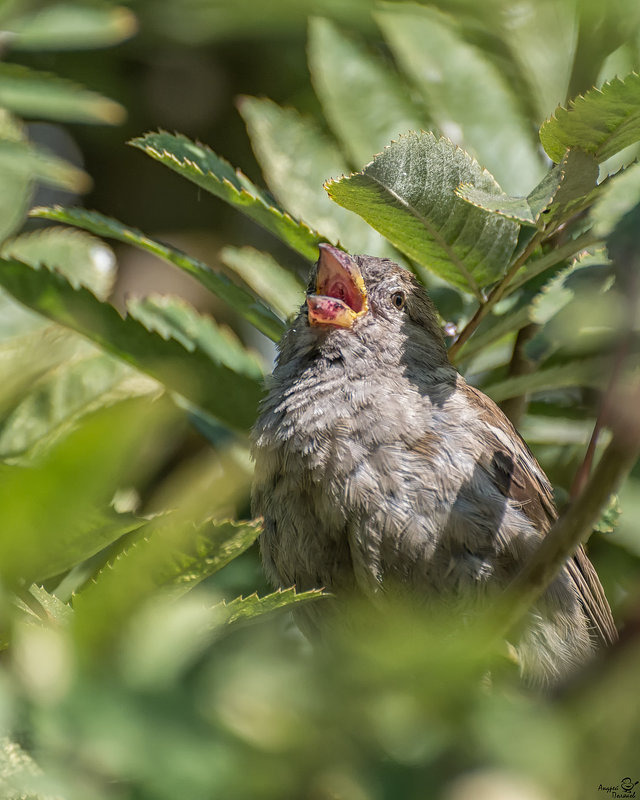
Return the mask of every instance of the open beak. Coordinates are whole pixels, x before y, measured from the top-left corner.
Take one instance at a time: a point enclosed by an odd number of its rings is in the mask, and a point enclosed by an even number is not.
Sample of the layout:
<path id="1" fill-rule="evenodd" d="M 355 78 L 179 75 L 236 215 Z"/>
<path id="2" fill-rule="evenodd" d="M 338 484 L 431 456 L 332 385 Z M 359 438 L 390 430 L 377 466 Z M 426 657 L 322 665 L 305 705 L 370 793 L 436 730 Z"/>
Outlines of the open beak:
<path id="1" fill-rule="evenodd" d="M 328 325 L 346 328 L 350 328 L 356 319 L 368 311 L 367 294 L 363 277 L 355 261 L 346 253 L 328 244 L 319 244 L 320 254 L 317 270 L 315 292 L 307 295 L 308 318 L 311 325 Z"/>

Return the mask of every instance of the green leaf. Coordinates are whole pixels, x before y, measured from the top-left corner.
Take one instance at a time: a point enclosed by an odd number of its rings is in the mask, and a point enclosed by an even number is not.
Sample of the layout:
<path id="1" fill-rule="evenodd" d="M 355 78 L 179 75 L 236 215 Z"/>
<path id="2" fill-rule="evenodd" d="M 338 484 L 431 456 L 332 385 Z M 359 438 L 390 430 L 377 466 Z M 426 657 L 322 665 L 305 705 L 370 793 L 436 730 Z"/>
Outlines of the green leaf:
<path id="1" fill-rule="evenodd" d="M 592 199 L 598 176 L 598 167 L 594 157 L 578 149 L 567 151 L 559 164 L 553 167 L 537 187 L 526 197 L 512 197 L 503 192 L 495 193 L 464 184 L 456 189 L 456 194 L 468 202 L 487 211 L 500 214 L 522 224 L 535 227 L 547 225 L 551 219 L 556 221 L 574 214 L 581 206 L 589 203 Z"/>
<path id="2" fill-rule="evenodd" d="M 390 65 L 374 57 L 366 49 L 349 38 L 332 21 L 317 18 L 311 20 L 309 30 L 309 65 L 315 90 L 320 99 L 327 119 L 352 165 L 358 168 L 369 161 L 400 133 L 428 127 L 424 116 L 419 113 L 406 87 Z"/>
<path id="3" fill-rule="evenodd" d="M 294 586 L 285 590 L 281 589 L 260 598 L 256 593 L 246 597 L 239 597 L 229 602 L 223 601 L 211 608 L 215 615 L 213 624 L 217 627 L 222 622 L 229 624 L 241 620 L 250 620 L 270 612 L 284 608 L 291 608 L 292 606 L 330 596 L 322 590 L 313 590 L 302 592 L 297 592 Z"/>
<path id="4" fill-rule="evenodd" d="M 333 176 L 341 175 L 349 171 L 336 145 L 321 133 L 312 121 L 304 118 L 294 109 L 284 109 L 269 100 L 243 97 L 238 108 L 246 124 L 253 148 L 269 187 L 280 203 L 292 213 L 305 220 L 332 242 L 340 242 L 351 252 L 378 253 L 381 245 L 379 239 L 371 229 L 331 203 L 322 189 L 324 182 Z"/>
<path id="5" fill-rule="evenodd" d="M 432 8 L 409 4 L 385 4 L 376 17 L 398 62 L 424 96 L 428 113 L 443 134 L 477 158 L 510 192 L 526 192 L 542 178 L 544 170 L 530 127 L 504 74 L 478 49 L 465 41 L 454 18 Z"/>
<path id="6" fill-rule="evenodd" d="M 37 180 L 52 186 L 56 186 L 78 193 L 86 192 L 91 187 L 91 180 L 86 173 L 64 160 L 26 142 L 9 141 L 5 139 L 0 141 L 0 175 L 4 174 L 13 175 L 24 184 L 29 185 L 32 181 Z M 6 192 L 7 186 L 3 185 L 2 189 Z M 21 214 L 21 220 L 25 215 Z"/>
<path id="7" fill-rule="evenodd" d="M 151 253 L 159 257 L 191 275 L 272 340 L 277 341 L 284 330 L 282 322 L 271 311 L 248 292 L 235 284 L 223 274 L 214 271 L 204 263 L 148 237 L 144 233 L 98 213 L 77 208 L 64 208 L 58 206 L 50 208 L 36 208 L 29 212 L 32 216 L 65 223 L 87 230 L 99 236 L 112 238 Z"/>
<path id="8" fill-rule="evenodd" d="M 515 62 L 519 65 L 522 78 L 530 87 L 530 96 L 538 123 L 547 118 L 556 106 L 566 99 L 574 61 L 578 36 L 578 21 L 574 1 L 542 0 L 521 0 L 516 8 L 503 5 L 500 9 L 501 37 L 509 49 Z"/>
<path id="9" fill-rule="evenodd" d="M 46 118 L 58 121 L 109 124 L 119 124 L 124 120 L 126 113 L 123 106 L 77 84 L 49 73 L 36 71 L 17 64 L 0 63 L 0 105 L 21 116 L 32 118 Z"/>
<path id="10" fill-rule="evenodd" d="M 601 89 L 594 88 L 570 101 L 568 109 L 559 106 L 552 117 L 544 122 L 540 130 L 540 139 L 547 154 L 556 162 L 560 161 L 568 148 L 579 148 L 595 156 L 599 163 L 640 139 L 640 75 L 633 73 L 622 79 L 617 78 L 603 85 Z"/>
<path id="11" fill-rule="evenodd" d="M 640 202 L 640 164 L 634 164 L 610 179 L 603 185 L 598 197 L 591 210 L 590 217 L 593 224 L 593 231 L 596 236 L 604 239 L 612 233 L 620 220 Z"/>
<path id="12" fill-rule="evenodd" d="M 259 380 L 263 377 L 263 369 L 259 359 L 245 348 L 237 337 L 230 329 L 219 327 L 212 318 L 199 313 L 183 298 L 166 295 L 151 295 L 144 298 L 132 298 L 127 301 L 127 310 L 134 318 L 143 323 L 148 330 L 155 331 L 165 339 L 171 338 L 182 343 L 186 350 L 192 351 L 197 348 L 205 353 L 215 362 L 223 363 L 236 372 L 252 376 Z"/>
<path id="13" fill-rule="evenodd" d="M 0 460 L 32 461 L 75 428 L 80 419 L 100 409 L 135 396 L 157 396 L 163 391 L 160 386 L 125 364 L 74 337 L 76 341 L 72 353 L 65 361 L 54 359 L 42 374 L 23 386 L 27 393 L 14 398 L 10 408 L 5 410 L 0 425 Z M 42 335 L 38 341 L 42 348 Z M 24 340 L 21 350 L 24 355 Z"/>
<path id="14" fill-rule="evenodd" d="M 123 622 L 144 601 L 160 590 L 167 592 L 173 597 L 180 596 L 220 569 L 251 546 L 262 530 L 257 522 L 245 522 L 208 520 L 199 524 L 174 514 L 148 526 L 116 559 L 100 571 L 93 582 L 85 586 L 74 598 L 75 620 L 80 636 L 93 644 L 97 641 L 105 641 L 117 633 Z"/>
<path id="15" fill-rule="evenodd" d="M 19 236 L 4 243 L 0 249 L 0 257 L 7 259 L 15 259 L 36 267 L 44 264 L 65 275 L 74 287 L 83 286 L 91 291 L 101 300 L 106 300 L 114 285 L 116 274 L 115 257 L 112 250 L 100 240 L 83 232 L 74 229 L 46 228 Z"/>
<path id="16" fill-rule="evenodd" d="M 12 50 L 56 50 L 85 49 L 110 46 L 130 37 L 135 33 L 137 26 L 136 18 L 131 11 L 121 6 L 113 6 L 105 4 L 84 5 L 59 2 L 40 9 L 35 13 L 13 18 L 8 27 L 16 37 L 11 44 Z"/>
<path id="17" fill-rule="evenodd" d="M 141 526 L 145 522 L 130 514 L 117 514 L 108 504 L 117 486 L 131 477 L 132 465 L 143 442 L 159 434 L 160 419 L 155 409 L 150 412 L 148 405 L 122 404 L 94 415 L 56 446 L 36 465 L 29 468 L 1 465 L 0 470 L 0 505 L 2 521 L 0 528 L 0 567 L 5 581 L 28 584 L 59 574 L 101 550 L 123 535 Z"/>
<path id="18" fill-rule="evenodd" d="M 284 320 L 289 319 L 299 308 L 305 297 L 305 285 L 296 275 L 280 266 L 276 260 L 270 255 L 250 247 L 237 248 L 226 247 L 220 253 L 220 260 L 238 276 L 270 307 Z"/>
<path id="19" fill-rule="evenodd" d="M 182 343 L 171 338 L 167 340 L 148 330 L 142 323 L 130 316 L 123 319 L 113 307 L 96 299 L 94 295 L 82 287 L 75 289 L 60 274 L 49 272 L 46 268 L 35 269 L 15 261 L 1 261 L 0 283 L 22 303 L 51 319 L 84 335 L 107 351 L 139 369 L 208 411 L 222 421 L 234 427 L 247 428 L 253 423 L 261 390 L 261 383 L 255 375 L 236 372 L 222 360 L 215 361 L 194 343 L 191 350 L 186 350 Z"/>
<path id="20" fill-rule="evenodd" d="M 596 388 L 603 388 L 607 383 L 611 365 L 609 358 L 605 357 L 577 359 L 565 364 L 540 369 L 533 373 L 520 376 L 511 377 L 499 382 L 483 387 L 483 391 L 497 403 L 508 398 L 546 390 L 580 386 L 586 386 Z"/>
<path id="21" fill-rule="evenodd" d="M 26 137 L 20 123 L 5 110 L 0 107 L 0 243 L 20 227 L 26 215 L 32 192 L 31 171 L 26 171 L 14 163 L 12 158 L 2 158 L 2 149 L 8 144 L 10 148 L 17 146 L 25 146 Z"/>
<path id="22" fill-rule="evenodd" d="M 333 200 L 360 215 L 385 236 L 403 253 L 448 282 L 481 298 L 480 289 L 498 279 L 506 268 L 516 243 L 519 226 L 513 221 L 474 207 L 456 196 L 455 190 L 461 183 L 468 183 L 492 193 L 500 191 L 491 175 L 469 156 L 446 139 L 425 132 L 400 137 L 360 173 L 328 183 L 327 190 Z"/>
<path id="23" fill-rule="evenodd" d="M 54 595 L 46 591 L 43 587 L 34 584 L 28 589 L 28 594 L 35 600 L 46 616 L 46 621 L 54 623 L 61 626 L 66 626 L 71 621 L 73 614 L 73 609 L 67 604 Z M 26 602 L 19 600 L 19 604 L 32 621 L 40 625 L 45 624 L 45 619 L 37 614 Z"/>
<path id="24" fill-rule="evenodd" d="M 276 205 L 273 199 L 259 189 L 243 174 L 204 145 L 190 141 L 186 136 L 174 135 L 162 131 L 157 133 L 150 133 L 130 141 L 132 145 L 207 191 L 237 208 L 289 246 L 311 261 L 318 260 L 317 244 L 325 239 L 303 222 L 297 221 L 285 211 Z"/>

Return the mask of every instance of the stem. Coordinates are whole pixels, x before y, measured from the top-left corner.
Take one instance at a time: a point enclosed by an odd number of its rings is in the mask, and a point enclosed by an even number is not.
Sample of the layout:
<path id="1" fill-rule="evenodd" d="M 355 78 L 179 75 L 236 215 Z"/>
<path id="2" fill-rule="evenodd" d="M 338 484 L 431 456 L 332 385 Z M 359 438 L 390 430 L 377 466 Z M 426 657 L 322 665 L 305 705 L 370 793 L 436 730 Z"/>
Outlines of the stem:
<path id="1" fill-rule="evenodd" d="M 514 262 L 501 281 L 497 284 L 489 295 L 485 303 L 480 305 L 449 350 L 449 357 L 453 362 L 461 348 L 470 337 L 495 304 L 502 298 L 508 285 L 539 244 L 545 232 L 539 231 L 534 236 L 518 258 Z"/>
<path id="2" fill-rule="evenodd" d="M 531 323 L 519 329 L 514 345 L 512 356 L 509 366 L 507 378 L 531 374 L 535 368 L 535 362 L 529 359 L 525 352 L 526 344 L 533 338 L 540 328 L 539 324 Z M 521 394 L 506 399 L 499 403 L 500 408 L 510 421 L 517 429 L 527 404 L 527 394 Z"/>

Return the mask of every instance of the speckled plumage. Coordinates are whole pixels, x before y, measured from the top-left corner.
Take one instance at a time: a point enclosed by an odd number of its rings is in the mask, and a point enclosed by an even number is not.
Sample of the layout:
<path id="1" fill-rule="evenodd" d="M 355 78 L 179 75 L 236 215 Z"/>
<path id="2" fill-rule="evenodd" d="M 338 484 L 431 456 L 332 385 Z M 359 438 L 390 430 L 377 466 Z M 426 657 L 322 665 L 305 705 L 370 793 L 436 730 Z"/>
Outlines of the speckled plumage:
<path id="1" fill-rule="evenodd" d="M 509 583 L 556 518 L 549 483 L 530 451 L 495 403 L 465 382 L 449 363 L 436 315 L 426 292 L 407 271 L 392 262 L 367 256 L 352 256 L 365 281 L 369 308 L 348 328 L 309 325 L 305 304 L 285 335 L 254 433 L 255 480 L 253 494 L 254 513 L 265 518 L 261 546 L 266 573 L 275 586 L 296 586 L 301 590 L 326 586 L 339 597 L 355 591 L 378 603 L 390 586 L 432 603 L 473 604 Z M 610 611 L 593 568 L 582 549 L 547 591 L 531 614 L 518 648 L 527 679 L 540 683 L 553 681 L 589 658 L 599 643 L 611 642 L 616 635 Z M 322 624 L 322 607 L 300 609 L 302 627 L 308 631 Z M 396 308 L 390 300 L 399 291 L 407 298 L 403 309 Z"/>

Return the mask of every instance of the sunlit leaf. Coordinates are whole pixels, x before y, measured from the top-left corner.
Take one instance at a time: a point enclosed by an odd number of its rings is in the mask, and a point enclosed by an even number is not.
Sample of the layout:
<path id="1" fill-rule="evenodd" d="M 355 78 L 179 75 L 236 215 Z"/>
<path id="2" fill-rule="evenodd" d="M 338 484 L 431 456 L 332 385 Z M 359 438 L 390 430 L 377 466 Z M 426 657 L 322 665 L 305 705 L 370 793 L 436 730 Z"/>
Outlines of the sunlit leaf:
<path id="1" fill-rule="evenodd" d="M 112 290 L 116 275 L 115 257 L 112 250 L 100 240 L 76 229 L 48 228 L 24 234 L 4 243 L 0 248 L 0 258 L 15 259 L 34 266 L 44 264 L 65 275 L 72 285 L 88 287 L 100 300 L 105 300 Z"/>
<path id="2" fill-rule="evenodd" d="M 570 101 L 568 108 L 558 107 L 553 116 L 544 123 L 540 130 L 540 139 L 548 155 L 556 162 L 561 160 L 567 148 L 579 148 L 594 155 L 599 163 L 640 139 L 640 75 L 633 73 L 623 79 L 617 78 L 603 85 L 601 89 L 594 88 Z"/>
<path id="3" fill-rule="evenodd" d="M 455 19 L 431 7 L 399 3 L 384 5 L 376 17 L 399 63 L 423 94 L 428 112 L 442 134 L 471 153 L 511 192 L 526 193 L 539 182 L 545 171 L 528 123 L 508 80 L 481 50 L 465 41 Z"/>
<path id="4" fill-rule="evenodd" d="M 513 221 L 472 206 L 456 196 L 455 190 L 460 184 L 469 183 L 490 193 L 500 191 L 491 175 L 469 156 L 446 139 L 425 132 L 400 137 L 360 173 L 327 184 L 327 191 L 333 200 L 358 214 L 384 235 L 403 253 L 452 284 L 480 296 L 480 289 L 498 278 L 506 267 L 516 244 L 519 226 Z"/>
<path id="5" fill-rule="evenodd" d="M 273 611 L 330 596 L 322 590 L 314 590 L 299 592 L 293 587 L 285 590 L 279 590 L 265 596 L 260 597 L 255 593 L 246 597 L 239 597 L 227 602 L 225 600 L 211 609 L 215 612 L 214 625 L 218 625 L 222 622 L 229 624 L 241 620 L 249 620 Z"/>
<path id="6" fill-rule="evenodd" d="M 68 122 L 119 124 L 123 121 L 126 113 L 123 106 L 77 84 L 49 73 L 36 71 L 17 64 L 0 64 L 0 105 L 24 117 L 44 118 Z"/>
<path id="7" fill-rule="evenodd" d="M 132 145 L 207 191 L 233 205 L 306 258 L 313 261 L 317 260 L 317 244 L 325 238 L 314 231 L 305 222 L 298 221 L 276 204 L 272 198 L 253 184 L 244 174 L 234 168 L 205 145 L 190 141 L 186 136 L 174 135 L 161 131 L 130 140 Z"/>
<path id="8" fill-rule="evenodd" d="M 379 238 L 369 227 L 330 202 L 322 188 L 325 181 L 349 172 L 347 165 L 334 142 L 324 135 L 310 119 L 304 118 L 294 109 L 281 107 L 267 99 L 244 97 L 238 106 L 246 124 L 253 148 L 269 187 L 283 207 L 307 222 L 332 242 L 341 242 L 349 251 L 376 253 L 381 247 Z"/>
<path id="9" fill-rule="evenodd" d="M 352 166 L 359 168 L 370 160 L 401 133 L 428 127 L 425 115 L 420 113 L 410 97 L 408 89 L 389 64 L 375 57 L 345 34 L 339 27 L 329 20 L 316 18 L 309 23 L 309 65 L 314 86 L 323 106 L 325 114 Z"/>
<path id="10" fill-rule="evenodd" d="M 235 284 L 225 275 L 211 269 L 208 265 L 177 250 L 148 237 L 144 233 L 94 211 L 88 211 L 78 208 L 36 208 L 30 212 L 32 216 L 66 223 L 89 231 L 97 235 L 115 239 L 151 253 L 168 262 L 191 275 L 270 338 L 277 341 L 284 330 L 282 322 L 265 306 L 248 292 Z"/>
<path id="11" fill-rule="evenodd" d="M 250 247 L 237 248 L 225 247 L 220 253 L 220 260 L 244 281 L 254 292 L 284 320 L 288 319 L 300 306 L 304 300 L 305 286 L 301 279 L 279 265 L 277 261 L 270 255 Z"/>

